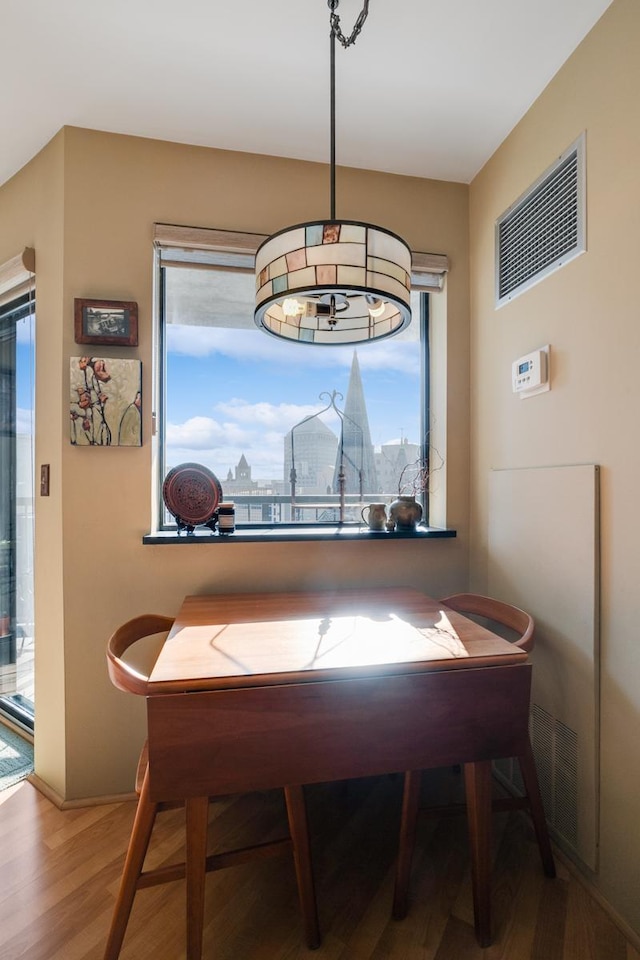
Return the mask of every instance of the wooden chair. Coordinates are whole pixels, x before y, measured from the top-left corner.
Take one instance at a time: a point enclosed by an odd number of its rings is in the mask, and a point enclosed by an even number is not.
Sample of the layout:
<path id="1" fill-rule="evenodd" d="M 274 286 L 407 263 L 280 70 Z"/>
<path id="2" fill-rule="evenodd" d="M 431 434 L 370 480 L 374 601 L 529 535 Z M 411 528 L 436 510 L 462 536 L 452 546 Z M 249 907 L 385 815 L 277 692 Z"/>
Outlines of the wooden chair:
<path id="1" fill-rule="evenodd" d="M 489 621 L 488 628 L 505 627 L 516 635 L 510 641 L 527 652 L 534 646 L 534 620 L 526 611 L 499 600 L 472 594 L 456 594 L 443 599 L 443 605 L 464 615 Z M 408 891 L 417 820 L 420 811 L 419 802 L 421 770 L 405 772 L 400 833 L 393 907 L 393 918 L 402 919 L 408 911 Z M 492 810 L 528 809 L 532 819 L 545 875 L 555 877 L 555 867 L 530 740 L 527 734 L 524 752 L 517 756 L 526 796 L 501 799 L 492 801 Z M 479 799 L 469 777 L 465 776 L 470 837 L 470 842 L 473 847 L 477 840 L 474 808 Z M 449 812 L 448 808 L 432 808 L 437 816 Z M 489 782 L 484 789 L 491 789 Z M 475 890 L 476 880 L 474 876 L 473 881 Z"/>
<path id="2" fill-rule="evenodd" d="M 517 634 L 514 638 L 508 637 L 514 645 L 528 652 L 532 650 L 534 645 L 534 621 L 530 614 L 519 608 L 499 600 L 479 595 L 466 593 L 452 595 L 440 601 L 447 607 L 466 616 L 480 617 L 507 628 Z"/>
<path id="3" fill-rule="evenodd" d="M 136 778 L 137 808 L 103 960 L 118 960 L 136 892 L 140 889 L 186 877 L 186 864 L 182 862 L 142 872 L 157 812 L 177 804 L 156 802 L 150 799 L 148 746 L 145 741 L 139 760 Z M 206 860 L 206 872 L 246 862 L 251 859 L 263 859 L 284 853 L 293 854 L 299 896 L 307 943 L 312 950 L 320 945 L 320 938 L 311 861 L 306 809 L 302 786 L 284 788 L 290 835 L 283 839 L 210 856 Z M 107 658 L 109 677 L 116 687 L 123 691 L 140 695 L 148 695 L 149 675 L 159 649 L 147 650 L 143 660 L 123 659 L 125 653 L 139 641 L 169 632 L 173 625 L 173 618 L 154 614 L 135 617 L 118 628 L 108 641 Z M 187 957 L 201 956 L 201 943 L 193 943 L 193 925 L 187 916 Z M 191 825 L 187 817 L 186 828 L 186 843 L 189 848 Z"/>

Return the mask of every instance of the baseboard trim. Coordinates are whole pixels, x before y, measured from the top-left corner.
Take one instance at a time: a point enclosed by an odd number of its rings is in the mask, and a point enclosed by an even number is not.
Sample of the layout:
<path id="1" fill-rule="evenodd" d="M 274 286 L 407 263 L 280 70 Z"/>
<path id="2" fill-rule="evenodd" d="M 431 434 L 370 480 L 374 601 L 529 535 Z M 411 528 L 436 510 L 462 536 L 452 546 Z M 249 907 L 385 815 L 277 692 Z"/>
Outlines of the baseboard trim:
<path id="1" fill-rule="evenodd" d="M 554 856 L 561 861 L 574 878 L 584 887 L 589 894 L 601 907 L 619 930 L 636 951 L 640 952 L 640 937 L 620 915 L 611 904 L 603 895 L 581 866 L 565 851 L 561 848 L 556 840 L 552 837 L 552 844 Z M 519 797 L 511 783 L 494 770 L 492 775 L 511 797 Z M 527 817 L 527 812 L 523 811 L 521 815 Z"/>
<path id="2" fill-rule="evenodd" d="M 589 894 L 601 907 L 635 950 L 640 952 L 640 937 L 618 913 L 612 905 L 572 859 L 553 842 L 554 854 L 578 882 L 586 889 Z"/>
<path id="3" fill-rule="evenodd" d="M 125 802 L 138 799 L 135 792 L 123 794 L 99 796 L 66 800 L 47 783 L 34 773 L 29 775 L 27 779 L 36 789 L 60 810 L 66 810 Z"/>

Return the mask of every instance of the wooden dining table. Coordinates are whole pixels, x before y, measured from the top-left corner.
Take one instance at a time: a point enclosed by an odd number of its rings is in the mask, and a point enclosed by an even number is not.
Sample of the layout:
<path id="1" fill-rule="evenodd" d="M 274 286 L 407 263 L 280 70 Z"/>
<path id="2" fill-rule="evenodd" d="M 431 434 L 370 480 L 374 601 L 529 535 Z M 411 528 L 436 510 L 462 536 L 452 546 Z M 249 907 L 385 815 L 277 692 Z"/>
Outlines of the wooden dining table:
<path id="1" fill-rule="evenodd" d="M 304 806 L 303 785 L 458 764 L 465 764 L 469 820 L 476 935 L 482 946 L 490 943 L 490 760 L 517 755 L 528 729 L 531 668 L 524 651 L 416 589 L 397 587 L 336 591 L 186 596 L 153 669 L 147 696 L 150 797 L 155 801 L 185 801 L 190 832 L 186 855 L 188 959 L 200 960 L 202 947 L 208 797 L 285 787 L 290 802 Z M 320 941 L 308 836 L 297 836 L 296 870 L 308 945 L 317 946 Z"/>

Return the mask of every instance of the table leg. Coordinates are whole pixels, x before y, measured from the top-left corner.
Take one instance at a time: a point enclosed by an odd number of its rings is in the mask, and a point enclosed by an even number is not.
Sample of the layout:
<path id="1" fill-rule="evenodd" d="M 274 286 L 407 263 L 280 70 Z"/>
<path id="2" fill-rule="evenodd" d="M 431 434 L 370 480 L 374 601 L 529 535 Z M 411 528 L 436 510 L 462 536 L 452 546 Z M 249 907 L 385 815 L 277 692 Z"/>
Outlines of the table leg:
<path id="1" fill-rule="evenodd" d="M 294 861 L 301 909 L 307 944 L 311 950 L 320 947 L 321 939 L 317 911 L 305 798 L 302 786 L 288 786 L 284 789 L 290 833 L 292 838 Z"/>
<path id="2" fill-rule="evenodd" d="M 406 916 L 408 909 L 408 891 L 416 831 L 421 779 L 421 771 L 406 771 L 404 779 L 404 787 L 395 881 L 392 915 L 395 920 L 401 920 Z"/>
<path id="3" fill-rule="evenodd" d="M 204 919 L 204 894 L 205 890 L 208 811 L 209 802 L 207 796 L 186 799 L 186 893 L 187 907 L 186 912 L 187 934 L 187 960 L 201 960 Z"/>
<path id="4" fill-rule="evenodd" d="M 468 823 L 471 859 L 475 930 L 477 941 L 481 947 L 488 947 L 491 943 L 491 761 L 481 761 L 464 764 Z"/>
<path id="5" fill-rule="evenodd" d="M 555 866 L 538 779 L 531 743 L 528 741 L 525 753 L 518 757 L 525 788 L 529 801 L 530 811 L 533 822 L 545 875 L 551 878 L 556 876 Z"/>

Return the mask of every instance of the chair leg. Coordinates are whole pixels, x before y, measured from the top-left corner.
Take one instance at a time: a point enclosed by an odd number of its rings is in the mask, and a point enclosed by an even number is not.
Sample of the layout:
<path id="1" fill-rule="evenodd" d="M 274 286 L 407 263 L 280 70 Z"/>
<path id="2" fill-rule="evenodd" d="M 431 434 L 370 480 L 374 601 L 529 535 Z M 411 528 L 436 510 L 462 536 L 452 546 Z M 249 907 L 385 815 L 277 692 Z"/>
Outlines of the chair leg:
<path id="1" fill-rule="evenodd" d="M 104 960 L 117 960 L 121 949 L 132 907 L 139 878 L 142 870 L 159 804 L 149 801 L 149 779 L 147 767 L 138 801 L 135 817 L 120 884 L 104 955 Z"/>
<path id="2" fill-rule="evenodd" d="M 531 743 L 528 740 L 525 753 L 518 757 L 523 780 L 528 799 L 544 872 L 546 876 L 552 878 L 556 876 L 555 865 L 543 805 Z"/>
<path id="3" fill-rule="evenodd" d="M 491 806 L 491 761 L 481 761 L 464 764 L 468 823 L 471 853 L 472 880 L 476 939 L 481 947 L 488 947 L 491 943 Z"/>
<path id="4" fill-rule="evenodd" d="M 408 891 L 412 859 L 415 842 L 421 779 L 421 771 L 406 771 L 404 779 L 404 786 L 401 819 L 392 915 L 395 920 L 401 920 L 406 916 L 408 909 Z"/>
<path id="5" fill-rule="evenodd" d="M 206 796 L 186 799 L 186 893 L 187 907 L 186 911 L 187 933 L 187 960 L 201 960 L 204 923 L 204 903 L 209 799 Z"/>
<path id="6" fill-rule="evenodd" d="M 300 903 L 307 945 L 311 950 L 320 947 L 321 937 L 317 911 L 306 806 L 303 786 L 286 786 L 284 790 L 289 827 L 292 840 L 294 860 Z"/>

